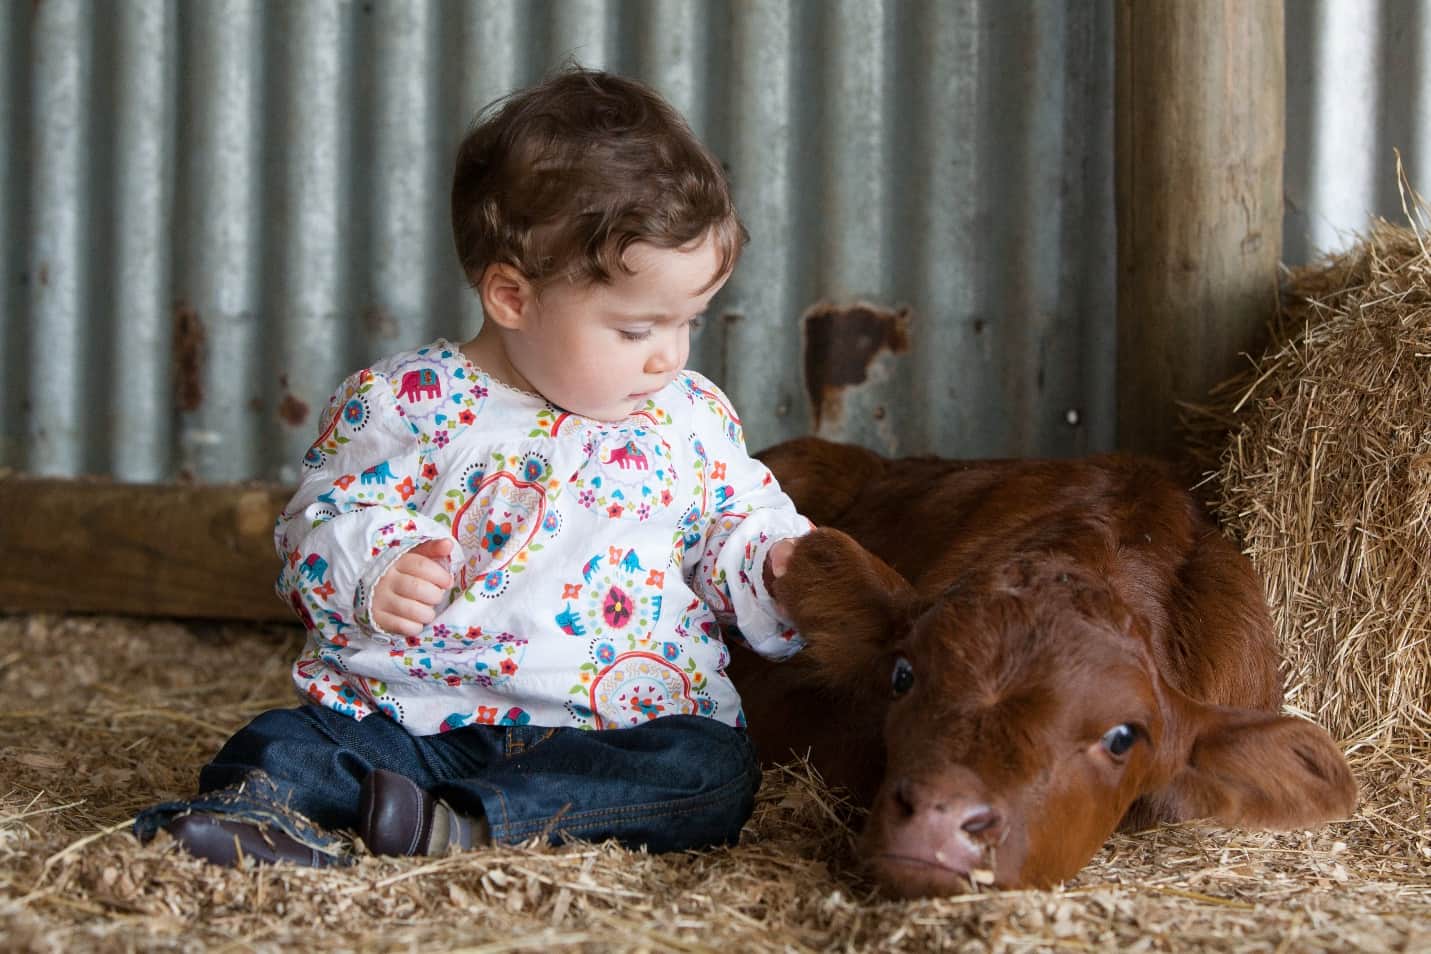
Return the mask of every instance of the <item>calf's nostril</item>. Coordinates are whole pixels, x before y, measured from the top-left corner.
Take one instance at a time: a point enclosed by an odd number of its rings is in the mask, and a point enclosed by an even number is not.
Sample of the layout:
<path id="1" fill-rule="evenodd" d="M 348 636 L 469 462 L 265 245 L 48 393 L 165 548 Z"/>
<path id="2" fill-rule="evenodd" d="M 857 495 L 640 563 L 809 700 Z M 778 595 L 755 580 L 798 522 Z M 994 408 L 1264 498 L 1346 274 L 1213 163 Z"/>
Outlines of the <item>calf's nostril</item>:
<path id="1" fill-rule="evenodd" d="M 965 832 L 972 836 L 995 832 L 1002 821 L 1000 815 L 987 805 L 980 805 L 970 809 L 960 826 Z"/>
<path id="2" fill-rule="evenodd" d="M 913 787 L 907 779 L 899 779 L 894 786 L 893 792 L 895 803 L 905 817 L 914 815 L 916 808 Z"/>

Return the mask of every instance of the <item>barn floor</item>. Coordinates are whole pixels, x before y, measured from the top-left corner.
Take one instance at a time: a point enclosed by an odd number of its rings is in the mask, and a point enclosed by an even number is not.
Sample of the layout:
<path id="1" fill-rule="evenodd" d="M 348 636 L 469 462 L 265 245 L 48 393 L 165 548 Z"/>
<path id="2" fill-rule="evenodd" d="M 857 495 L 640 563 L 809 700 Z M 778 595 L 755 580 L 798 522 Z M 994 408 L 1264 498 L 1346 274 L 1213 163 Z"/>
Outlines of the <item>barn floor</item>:
<path id="1" fill-rule="evenodd" d="M 142 622 L 94 617 L 0 616 L 0 949 L 21 951 L 399 951 L 932 951 L 1124 950 L 1129 951 L 1431 951 L 1431 760 L 1363 752 L 1355 760 L 1365 799 L 1356 818 L 1312 832 L 1274 834 L 1182 827 L 1114 839 L 1075 880 L 1055 891 L 990 893 L 919 902 L 891 902 L 872 897 L 852 866 L 849 808 L 798 765 L 769 772 L 755 814 L 736 849 L 674 856 L 644 856 L 607 846 L 485 850 L 431 862 L 369 858 L 342 872 L 276 868 L 219 871 L 178 853 L 162 838 L 143 848 L 127 833 L 129 818 L 148 803 L 189 792 L 201 764 L 232 731 L 264 708 L 290 704 L 287 671 L 298 637 L 288 628 Z"/>

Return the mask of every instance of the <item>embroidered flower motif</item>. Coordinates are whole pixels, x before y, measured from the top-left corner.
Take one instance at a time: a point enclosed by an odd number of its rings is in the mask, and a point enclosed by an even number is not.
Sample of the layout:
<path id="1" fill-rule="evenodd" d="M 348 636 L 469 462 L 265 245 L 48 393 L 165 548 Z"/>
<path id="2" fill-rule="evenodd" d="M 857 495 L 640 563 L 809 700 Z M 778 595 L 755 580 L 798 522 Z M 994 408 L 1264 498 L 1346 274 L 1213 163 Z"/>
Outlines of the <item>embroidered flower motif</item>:
<path id="1" fill-rule="evenodd" d="M 499 525 L 488 519 L 482 542 L 483 547 L 493 554 L 499 551 L 512 535 L 512 522 L 504 522 Z"/>
<path id="2" fill-rule="evenodd" d="M 626 593 L 616 586 L 611 586 L 602 604 L 602 614 L 607 624 L 615 628 L 622 628 L 629 622 L 632 615 L 632 610 L 629 598 Z"/>
<path id="3" fill-rule="evenodd" d="M 471 425 L 475 420 L 475 416 L 469 409 L 465 409 L 457 416 L 460 422 L 465 425 Z"/>

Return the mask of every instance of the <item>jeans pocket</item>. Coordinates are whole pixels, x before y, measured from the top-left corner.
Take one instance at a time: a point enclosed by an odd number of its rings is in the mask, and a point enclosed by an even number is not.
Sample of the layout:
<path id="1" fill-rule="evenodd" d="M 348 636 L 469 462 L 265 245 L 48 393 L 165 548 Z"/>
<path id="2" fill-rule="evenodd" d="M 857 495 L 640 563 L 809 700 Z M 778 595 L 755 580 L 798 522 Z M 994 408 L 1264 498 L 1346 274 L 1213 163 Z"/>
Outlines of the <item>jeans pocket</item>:
<path id="1" fill-rule="evenodd" d="M 513 758 L 524 754 L 553 738 L 562 729 L 550 727 L 524 725 L 505 728 L 504 753 L 507 758 Z"/>

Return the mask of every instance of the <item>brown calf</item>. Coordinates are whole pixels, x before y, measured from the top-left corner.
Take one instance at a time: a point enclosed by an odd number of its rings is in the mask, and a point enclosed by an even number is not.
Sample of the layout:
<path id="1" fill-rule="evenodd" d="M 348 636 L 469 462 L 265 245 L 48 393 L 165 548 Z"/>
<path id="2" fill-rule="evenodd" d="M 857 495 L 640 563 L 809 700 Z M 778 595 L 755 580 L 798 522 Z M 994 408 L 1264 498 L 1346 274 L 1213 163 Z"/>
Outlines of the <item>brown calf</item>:
<path id="1" fill-rule="evenodd" d="M 800 542 L 775 590 L 809 643 L 790 663 L 770 664 L 742 652 L 732 668 L 761 757 L 770 762 L 805 752 L 829 783 L 846 786 L 870 809 L 861 840 L 861 856 L 882 888 L 901 897 L 966 891 L 974 870 L 990 871 L 999 886 L 1048 885 L 1077 873 L 1115 829 L 1202 817 L 1237 826 L 1297 828 L 1348 815 L 1355 807 L 1356 785 L 1338 748 L 1322 728 L 1278 713 L 1282 696 L 1273 632 L 1261 585 L 1250 564 L 1156 462 L 1117 455 L 1067 461 L 960 462 L 935 459 L 887 460 L 863 449 L 806 438 L 779 445 L 762 455 L 799 508 L 822 528 Z"/>

